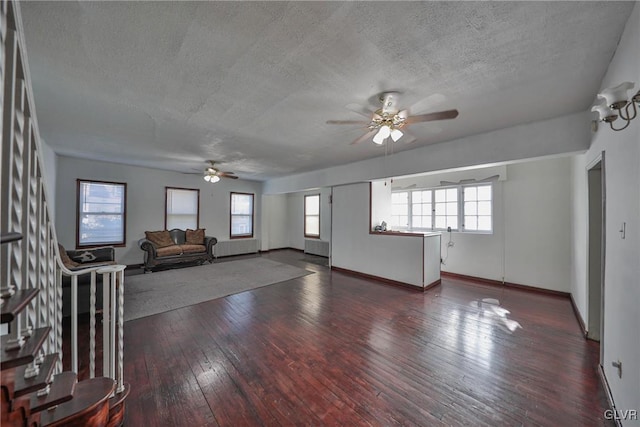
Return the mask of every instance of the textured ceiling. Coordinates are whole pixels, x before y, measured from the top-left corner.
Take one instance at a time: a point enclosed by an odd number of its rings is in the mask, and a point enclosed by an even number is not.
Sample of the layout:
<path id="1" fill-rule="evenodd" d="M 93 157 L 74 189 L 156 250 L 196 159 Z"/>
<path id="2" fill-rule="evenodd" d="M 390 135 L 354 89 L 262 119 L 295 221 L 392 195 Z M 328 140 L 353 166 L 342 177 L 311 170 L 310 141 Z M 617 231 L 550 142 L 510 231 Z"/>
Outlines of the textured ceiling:
<path id="1" fill-rule="evenodd" d="M 206 158 L 222 161 L 221 169 L 234 171 L 243 178 L 261 180 L 381 156 L 385 150 L 369 142 L 350 145 L 364 131 L 359 127 L 324 124 L 329 119 L 361 119 L 344 106 L 355 103 L 376 109 L 375 95 L 384 90 L 401 91 L 400 107 L 411 107 L 413 115 L 457 107 L 461 115 L 453 121 L 412 124 L 408 129 L 418 140 L 411 145 L 398 141 L 392 149 L 398 151 L 587 109 L 593 100 L 634 2 L 422 2 L 61 2 L 21 2 L 29 62 L 41 135 L 60 154 L 188 172 L 203 168 Z"/>

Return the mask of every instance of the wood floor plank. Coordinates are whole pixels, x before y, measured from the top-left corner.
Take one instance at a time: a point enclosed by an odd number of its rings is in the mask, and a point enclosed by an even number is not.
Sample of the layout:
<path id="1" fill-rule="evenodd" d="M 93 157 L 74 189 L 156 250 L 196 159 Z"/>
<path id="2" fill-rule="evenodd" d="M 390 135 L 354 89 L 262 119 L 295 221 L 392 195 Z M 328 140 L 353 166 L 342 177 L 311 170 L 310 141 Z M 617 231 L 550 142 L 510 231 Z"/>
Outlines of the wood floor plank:
<path id="1" fill-rule="evenodd" d="M 598 346 L 584 339 L 567 298 L 484 284 L 457 278 L 444 278 L 441 285 L 422 293 L 331 271 L 311 256 L 285 249 L 261 256 L 307 269 L 315 274 L 125 323 L 125 379 L 132 385 L 126 408 L 126 425 L 205 426 L 239 426 L 338 425 L 361 426 L 556 425 L 613 426 L 602 417 L 608 404 L 597 376 Z M 86 363 L 81 362 L 80 376 L 87 372 Z"/>

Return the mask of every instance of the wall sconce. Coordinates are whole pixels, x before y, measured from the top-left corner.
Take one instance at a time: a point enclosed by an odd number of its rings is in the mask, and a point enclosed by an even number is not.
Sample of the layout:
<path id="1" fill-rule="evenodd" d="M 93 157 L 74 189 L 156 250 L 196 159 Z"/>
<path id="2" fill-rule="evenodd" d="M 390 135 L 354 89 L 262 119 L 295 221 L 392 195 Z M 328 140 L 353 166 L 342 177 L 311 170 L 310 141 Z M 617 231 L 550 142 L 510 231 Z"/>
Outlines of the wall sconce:
<path id="1" fill-rule="evenodd" d="M 640 108 L 640 90 L 629 101 L 626 93 L 634 87 L 634 83 L 630 82 L 625 82 L 617 86 L 603 90 L 597 97 L 599 99 L 599 103 L 593 106 L 591 110 L 599 113 L 599 121 L 603 121 L 610 124 L 611 129 L 615 131 L 620 131 L 628 127 L 630 123 L 637 115 L 637 109 Z M 620 118 L 627 122 L 622 128 L 615 128 L 612 123 Z M 597 129 L 597 121 L 594 121 L 594 128 Z"/>

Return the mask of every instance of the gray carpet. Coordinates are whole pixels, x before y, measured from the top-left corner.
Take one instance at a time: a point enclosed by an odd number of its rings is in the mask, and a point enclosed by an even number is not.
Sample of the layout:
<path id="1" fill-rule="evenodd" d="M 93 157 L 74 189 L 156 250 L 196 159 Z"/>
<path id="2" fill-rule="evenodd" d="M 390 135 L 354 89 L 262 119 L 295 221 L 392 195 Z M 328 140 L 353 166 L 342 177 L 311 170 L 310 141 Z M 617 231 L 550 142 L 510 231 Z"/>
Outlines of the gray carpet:
<path id="1" fill-rule="evenodd" d="M 310 274 L 311 272 L 300 268 L 263 258 L 250 258 L 169 270 L 125 277 L 125 321 L 141 318 L 237 293 L 273 284 Z"/>

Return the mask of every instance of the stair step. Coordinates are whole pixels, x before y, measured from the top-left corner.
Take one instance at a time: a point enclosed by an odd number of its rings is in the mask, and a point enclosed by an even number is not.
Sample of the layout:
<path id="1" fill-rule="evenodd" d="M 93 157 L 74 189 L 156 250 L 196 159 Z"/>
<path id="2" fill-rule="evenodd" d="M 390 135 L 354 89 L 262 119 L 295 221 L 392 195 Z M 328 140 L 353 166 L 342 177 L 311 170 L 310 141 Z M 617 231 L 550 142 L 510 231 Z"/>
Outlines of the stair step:
<path id="1" fill-rule="evenodd" d="M 52 376 L 55 365 L 59 358 L 58 354 L 52 354 L 45 356 L 44 360 L 40 365 L 40 369 L 39 374 L 35 377 L 27 379 L 24 378 L 24 372 L 27 368 L 26 366 L 16 369 L 16 374 L 14 394 L 15 397 L 19 397 L 46 387 L 46 385 L 52 382 Z"/>
<path id="2" fill-rule="evenodd" d="M 36 377 L 25 379 L 25 372 L 32 364 L 30 363 L 2 371 L 2 388 L 5 394 L 2 396 L 10 401 L 22 396 L 41 389 L 51 382 L 51 377 L 55 363 L 58 359 L 58 354 L 53 354 L 45 357 L 43 361 L 40 365 L 40 369 L 39 373 Z"/>
<path id="3" fill-rule="evenodd" d="M 38 293 L 40 290 L 33 288 L 18 290 L 14 295 L 3 299 L 3 303 L 0 310 L 0 323 L 4 324 L 13 321 L 17 314 L 21 312 Z"/>
<path id="4" fill-rule="evenodd" d="M 34 394 L 31 399 L 31 411 L 32 413 L 41 411 L 48 408 L 61 404 L 72 399 L 74 395 L 74 391 L 77 383 L 77 375 L 73 372 L 67 371 L 69 372 L 63 372 L 54 376 L 50 391 L 46 396 L 40 397 Z"/>
<path id="5" fill-rule="evenodd" d="M 0 342 L 0 348 L 3 348 L 0 352 L 0 370 L 3 370 L 16 367 L 33 361 L 37 353 L 42 346 L 52 327 L 45 327 L 43 328 L 35 329 L 33 335 L 27 339 L 24 345 L 19 349 L 9 351 L 3 350 L 7 347 L 10 336 L 6 335 L 2 336 Z"/>
<path id="6" fill-rule="evenodd" d="M 109 415 L 109 398 L 115 387 L 115 381 L 109 378 L 103 377 L 99 377 L 79 382 L 76 386 L 73 399 L 47 411 L 41 413 L 41 419 L 40 421 L 42 426 L 103 426 L 107 423 Z"/>
<path id="7" fill-rule="evenodd" d="M 0 244 L 3 244 L 8 243 L 22 239 L 22 235 L 19 233 L 15 232 L 12 232 L 8 233 L 2 233 L 0 236 Z"/>

